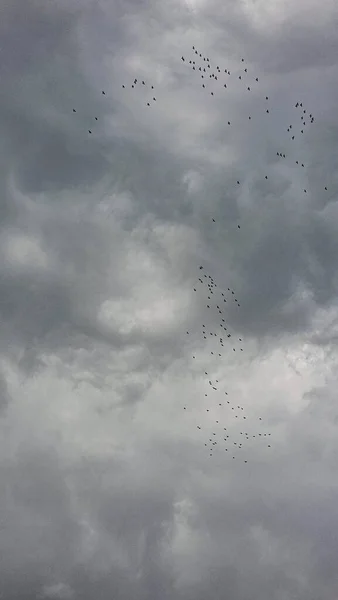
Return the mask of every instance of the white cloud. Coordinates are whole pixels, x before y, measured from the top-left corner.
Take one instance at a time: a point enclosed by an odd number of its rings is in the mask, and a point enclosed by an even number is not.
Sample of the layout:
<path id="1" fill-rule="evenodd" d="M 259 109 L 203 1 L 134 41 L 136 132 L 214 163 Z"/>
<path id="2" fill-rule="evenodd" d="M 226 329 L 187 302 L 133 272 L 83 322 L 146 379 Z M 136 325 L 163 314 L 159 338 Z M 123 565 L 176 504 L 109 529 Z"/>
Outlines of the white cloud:
<path id="1" fill-rule="evenodd" d="M 68 600 L 74 597 L 74 593 L 72 589 L 66 584 L 60 582 L 60 583 L 48 585 L 43 588 L 42 598 L 48 598 L 60 600 Z"/>

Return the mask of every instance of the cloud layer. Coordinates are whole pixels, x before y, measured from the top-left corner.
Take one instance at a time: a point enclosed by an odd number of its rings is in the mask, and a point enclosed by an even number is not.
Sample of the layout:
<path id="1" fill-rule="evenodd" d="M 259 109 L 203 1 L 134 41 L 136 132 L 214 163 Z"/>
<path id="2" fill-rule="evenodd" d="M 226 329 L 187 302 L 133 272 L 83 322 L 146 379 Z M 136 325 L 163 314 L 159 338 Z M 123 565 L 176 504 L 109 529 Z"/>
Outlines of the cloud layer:
<path id="1" fill-rule="evenodd" d="M 338 518 L 336 497 L 337 437 L 337 213 L 337 11 L 334 1 L 320 7 L 314 2 L 140 2 L 49 2 L 18 0 L 4 3 L 1 16 L 0 165 L 0 285 L 1 361 L 0 381 L 1 451 L 0 470 L 1 558 L 0 588 L 1 598 L 171 600 L 213 598 L 277 600 L 333 598 L 337 593 L 335 524 Z M 231 460 L 218 448 L 210 458 L 196 426 L 211 427 L 204 406 L 209 376 L 246 410 L 249 429 L 261 414 L 271 434 L 271 450 L 250 440 L 245 450 L 249 462 Z M 231 353 L 226 345 L 221 361 L 211 356 L 212 342 L 201 337 L 201 324 L 208 318 L 208 331 L 215 331 L 217 318 L 206 311 L 206 296 L 195 292 L 201 264 L 221 290 L 233 289 L 241 304 L 227 303 L 226 322 L 234 337 L 243 339 L 244 353 Z M 193 45 L 223 71 L 217 82 L 208 78 L 207 91 L 190 63 Z M 316 118 L 302 136 L 298 101 Z M 251 90 L 239 77 L 245 58 Z M 238 435 L 234 415 L 226 416 L 228 430 Z M 287 127 L 292 123 L 298 138 L 291 142 Z"/>

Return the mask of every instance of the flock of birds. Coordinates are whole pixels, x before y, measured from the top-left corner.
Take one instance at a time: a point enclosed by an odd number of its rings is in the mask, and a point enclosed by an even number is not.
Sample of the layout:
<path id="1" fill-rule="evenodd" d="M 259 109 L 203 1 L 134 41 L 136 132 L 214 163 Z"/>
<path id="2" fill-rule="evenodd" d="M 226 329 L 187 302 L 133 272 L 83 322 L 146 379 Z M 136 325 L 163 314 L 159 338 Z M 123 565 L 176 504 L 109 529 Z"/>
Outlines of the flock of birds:
<path id="1" fill-rule="evenodd" d="M 133 82 L 130 87 L 133 89 L 137 86 L 138 82 L 140 87 L 144 87 L 148 94 L 148 90 L 152 90 L 151 94 L 153 98 L 147 97 L 147 100 L 146 105 L 150 107 L 152 103 L 156 102 L 156 98 L 154 95 L 154 85 L 145 83 L 145 80 L 140 80 L 140 81 L 136 78 L 134 78 Z M 91 128 L 87 130 L 90 135 L 94 134 L 93 133 L 93 129 Z M 101 95 L 106 96 L 106 94 L 105 90 L 101 90 Z M 77 109 L 73 107 L 72 111 L 74 112 L 72 113 L 77 113 Z M 98 117 L 96 115 L 93 119 L 97 122 L 98 121 Z M 123 84 L 122 87 L 123 89 L 127 89 L 125 84 Z"/>
<path id="2" fill-rule="evenodd" d="M 247 464 L 248 460 L 244 449 L 255 440 L 259 441 L 272 435 L 268 432 L 261 428 L 262 422 L 262 416 L 255 419 L 254 427 L 248 426 L 248 417 L 243 406 L 232 402 L 229 398 L 228 392 L 218 380 L 209 379 L 208 370 L 204 370 L 204 374 L 208 379 L 206 385 L 208 391 L 204 393 L 205 404 L 202 410 L 205 414 L 202 424 L 197 425 L 197 429 L 204 433 L 203 440 L 204 446 L 212 458 L 216 449 L 227 453 L 233 460 L 237 457 Z M 228 342 L 230 350 L 234 352 L 243 352 L 243 340 L 230 331 L 226 318 L 226 308 L 230 303 L 234 303 L 236 307 L 240 307 L 240 303 L 233 289 L 229 288 L 223 291 L 218 287 L 213 277 L 205 272 L 203 266 L 198 267 L 201 272 L 196 285 L 193 289 L 195 293 L 202 294 L 208 314 L 205 314 L 205 321 L 201 326 L 200 334 L 208 347 L 208 353 L 216 360 L 222 360 L 226 355 L 227 349 L 224 343 Z M 189 412 L 189 407 L 185 404 L 182 409 Z M 207 324 L 211 316 L 212 326 Z M 266 447 L 271 449 L 271 444 L 267 442 Z M 186 331 L 187 336 L 191 335 L 191 331 Z M 196 360 L 196 353 L 191 357 Z M 205 350 L 202 355 L 206 357 Z M 209 342 L 213 342 L 211 346 Z"/>
<path id="3" fill-rule="evenodd" d="M 192 46 L 193 56 L 189 59 L 181 55 L 182 62 L 189 66 L 201 78 L 201 87 L 213 97 L 217 93 L 225 92 L 230 84 L 231 80 L 237 78 L 245 84 L 247 93 L 253 91 L 253 84 L 256 85 L 260 82 L 258 77 L 254 77 L 252 84 L 249 78 L 248 68 L 245 64 L 244 58 L 241 58 L 242 69 L 233 73 L 227 68 L 222 68 L 218 65 L 212 66 L 209 57 L 205 56 L 197 50 L 195 46 Z M 314 123 L 315 119 L 312 113 L 303 106 L 303 102 L 297 101 L 294 106 L 300 114 L 298 120 L 286 126 L 286 132 L 289 133 L 289 141 L 295 141 L 299 135 L 305 134 L 305 128 Z M 269 96 L 265 96 L 265 114 L 273 114 L 269 101 Z M 275 156 L 285 159 L 287 156 L 286 152 L 277 151 Z M 294 164 L 305 167 L 304 163 L 298 159 L 294 159 Z M 324 192 L 328 191 L 327 185 L 324 185 Z M 230 127 L 232 122 L 228 119 L 227 123 Z M 248 115 L 248 120 L 252 120 L 252 115 Z M 268 174 L 265 174 L 265 180 L 268 180 Z M 308 193 L 305 187 L 303 193 Z M 237 181 L 237 185 L 240 185 L 241 181 Z"/>
<path id="4" fill-rule="evenodd" d="M 217 380 L 208 379 L 209 390 L 205 395 L 205 420 L 196 427 L 204 434 L 203 442 L 211 458 L 219 447 L 234 459 L 239 455 L 245 454 L 244 449 L 248 441 L 270 437 L 271 433 L 261 429 L 262 417 L 257 418 L 252 431 L 248 431 L 248 417 L 243 406 L 228 399 L 228 393 Z M 240 308 L 240 304 L 234 290 L 221 291 L 212 276 L 204 272 L 204 268 L 200 266 L 200 276 L 194 288 L 194 293 L 206 293 L 205 307 L 213 317 L 213 323 L 218 323 L 208 327 L 203 323 L 200 332 L 204 340 L 215 342 L 210 353 L 215 359 L 223 359 L 225 352 L 225 342 L 229 342 L 233 352 L 243 352 L 243 341 L 230 331 L 225 316 L 227 303 L 233 302 Z M 193 71 L 199 79 L 201 87 L 209 96 L 213 97 L 225 94 L 235 79 L 241 81 L 247 93 L 251 93 L 259 83 L 259 77 L 255 76 L 251 77 L 244 59 L 241 57 L 241 68 L 232 73 L 229 69 L 212 64 L 209 58 L 192 46 L 192 54 L 189 58 L 181 56 L 182 63 Z M 313 114 L 306 109 L 300 100 L 294 104 L 296 118 L 284 128 L 290 143 L 302 136 L 307 128 L 316 121 Z M 145 106 L 151 108 L 157 101 L 154 85 L 143 79 L 134 78 L 130 85 L 122 84 L 122 89 L 140 90 Z M 277 158 L 283 160 L 288 159 L 301 168 L 305 168 L 304 161 L 292 156 L 294 147 L 290 146 L 290 152 L 279 149 L 276 153 Z M 273 109 L 270 105 L 269 95 L 262 96 L 265 115 L 273 114 Z M 248 121 L 252 120 L 253 114 L 248 114 Z M 241 425 L 234 428 L 235 420 Z M 90 128 L 87 132 L 91 135 L 94 129 Z M 241 186 L 241 181 L 237 179 L 237 186 Z M 323 191 L 329 192 L 326 184 Z M 204 375 L 208 377 L 208 372 L 205 368 Z M 188 407 L 184 406 L 183 411 L 189 411 Z M 248 462 L 247 457 L 243 457 L 244 463 Z M 186 335 L 191 337 L 191 332 L 187 331 Z M 271 444 L 267 442 L 266 447 L 271 448 Z M 270 177 L 266 172 L 265 181 Z M 101 95 L 105 96 L 106 92 L 102 90 Z M 94 116 L 94 121 L 98 121 L 98 117 Z M 213 224 L 217 220 L 211 217 Z M 302 192 L 307 193 L 306 186 Z M 232 126 L 229 119 L 227 125 Z M 73 107 L 73 113 L 78 112 Z M 237 229 L 242 227 L 237 223 Z"/>
<path id="5" fill-rule="evenodd" d="M 208 57 L 199 52 L 195 46 L 192 46 L 192 56 L 188 58 L 182 55 L 181 58 L 182 63 L 192 69 L 201 80 L 201 86 L 209 95 L 214 97 L 222 93 L 226 93 L 226 90 L 233 85 L 235 79 L 240 80 L 243 84 L 247 93 L 252 92 L 259 83 L 260 79 L 256 76 L 251 77 L 245 62 L 244 58 L 241 58 L 241 68 L 236 70 L 236 72 L 232 72 L 227 68 L 222 68 L 218 65 L 213 65 Z M 313 114 L 306 109 L 301 101 L 297 101 L 294 106 L 298 113 L 297 117 L 293 123 L 289 123 L 285 128 L 289 141 L 294 141 L 303 134 L 305 133 L 305 129 L 315 122 Z M 139 88 L 142 93 L 141 96 L 146 106 L 150 107 L 157 102 L 154 85 L 145 80 L 135 77 L 129 85 L 123 83 L 121 87 L 125 90 Z M 269 101 L 269 96 L 266 95 L 263 99 L 264 109 L 267 115 L 274 113 Z M 291 159 L 291 154 L 284 149 L 276 151 L 276 157 L 279 159 Z M 298 158 L 293 157 L 292 163 L 302 168 L 306 168 L 304 162 Z M 323 185 L 324 193 L 328 192 L 328 185 Z M 93 127 L 88 129 L 89 136 L 93 134 Z M 265 180 L 269 180 L 269 174 L 265 173 Z M 303 190 L 304 195 L 308 193 L 306 186 Z M 249 114 L 247 119 L 251 121 L 253 115 Z M 107 93 L 102 89 L 101 93 L 104 97 Z M 237 179 L 237 186 L 240 186 L 242 182 Z M 227 123 L 230 127 L 232 122 L 228 119 Z M 94 121 L 98 122 L 98 117 L 94 116 Z M 77 111 L 74 107 L 72 112 L 76 113 Z M 212 218 L 212 222 L 216 223 L 216 219 Z"/>

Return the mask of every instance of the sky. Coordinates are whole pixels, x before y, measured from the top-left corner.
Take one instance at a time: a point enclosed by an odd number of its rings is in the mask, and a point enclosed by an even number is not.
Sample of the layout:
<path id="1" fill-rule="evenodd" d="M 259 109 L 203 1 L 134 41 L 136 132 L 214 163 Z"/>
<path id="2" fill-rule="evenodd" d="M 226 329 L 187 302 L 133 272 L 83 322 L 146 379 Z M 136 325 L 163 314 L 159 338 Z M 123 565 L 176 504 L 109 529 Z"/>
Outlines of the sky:
<path id="1" fill-rule="evenodd" d="M 2 2 L 0 26 L 0 247 L 1 368 L 0 373 L 0 599 L 198 600 L 332 600 L 337 598 L 338 444 L 337 374 L 338 130 L 338 9 L 335 1 L 169 0 L 108 2 L 104 0 L 6 0 Z"/>

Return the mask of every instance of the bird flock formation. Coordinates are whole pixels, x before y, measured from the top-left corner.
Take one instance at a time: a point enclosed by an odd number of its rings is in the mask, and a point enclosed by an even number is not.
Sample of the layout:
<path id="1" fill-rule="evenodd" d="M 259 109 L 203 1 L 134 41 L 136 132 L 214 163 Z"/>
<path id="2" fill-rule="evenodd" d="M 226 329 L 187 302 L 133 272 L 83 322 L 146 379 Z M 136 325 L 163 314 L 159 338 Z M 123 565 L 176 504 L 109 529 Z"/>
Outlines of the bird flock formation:
<path id="1" fill-rule="evenodd" d="M 241 58 L 241 68 L 236 70 L 236 72 L 231 72 L 229 68 L 222 68 L 218 65 L 213 65 L 208 57 L 199 52 L 195 46 L 192 46 L 192 54 L 191 59 L 181 55 L 181 61 L 195 72 L 201 80 L 201 86 L 209 95 L 214 97 L 219 95 L 225 93 L 229 86 L 234 85 L 234 80 L 238 79 L 244 84 L 246 93 L 255 92 L 255 88 L 260 81 L 259 77 L 251 75 L 244 59 L 245 58 Z M 298 119 L 285 127 L 285 131 L 289 134 L 288 141 L 294 141 L 304 133 L 306 128 L 315 122 L 314 115 L 303 106 L 303 102 L 297 101 L 293 107 L 298 110 Z M 124 82 L 121 87 L 125 90 L 138 88 L 142 94 L 141 96 L 146 106 L 149 107 L 156 104 L 155 86 L 144 79 L 138 79 L 136 76 L 127 86 Z M 273 118 L 274 112 L 270 104 L 269 97 L 267 95 L 262 98 L 265 113 Z M 284 150 L 276 150 L 276 156 L 280 159 L 289 159 L 289 154 Z M 306 166 L 303 161 L 298 158 L 292 157 L 292 164 L 305 168 Z M 91 126 L 87 131 L 90 135 L 94 132 Z M 329 192 L 328 186 L 324 185 L 324 192 Z M 270 178 L 267 172 L 264 177 L 266 181 Z M 252 121 L 252 115 L 248 114 L 248 120 Z M 308 193 L 307 188 L 303 188 L 303 193 Z M 241 186 L 241 181 L 237 180 L 237 186 Z M 98 117 L 94 116 L 94 121 L 98 122 Z M 228 126 L 231 126 L 231 121 L 227 120 Z M 101 94 L 105 96 L 106 92 L 102 90 Z M 73 107 L 73 113 L 78 112 Z M 212 219 L 214 223 L 217 220 Z"/>
<path id="2" fill-rule="evenodd" d="M 259 82 L 259 78 L 255 76 L 251 79 L 244 58 L 241 58 L 241 64 L 242 68 L 233 73 L 227 68 L 222 68 L 218 65 L 212 65 L 209 57 L 206 56 L 199 52 L 195 46 L 192 46 L 192 54 L 191 59 L 181 55 L 181 61 L 195 71 L 201 80 L 201 87 L 211 96 L 225 94 L 230 84 L 234 84 L 234 79 L 241 80 L 246 88 L 246 92 L 250 93 Z M 299 134 L 304 134 L 305 128 L 314 123 L 315 119 L 312 113 L 306 110 L 303 106 L 303 102 L 297 101 L 294 107 L 301 113 L 298 121 L 287 125 L 286 132 L 289 133 L 289 141 L 295 141 Z M 264 110 L 267 115 L 273 115 L 273 111 L 269 101 L 269 96 L 264 96 Z M 285 152 L 277 151 L 276 156 L 284 159 L 288 156 Z M 295 158 L 292 163 L 304 167 L 304 163 L 300 160 Z M 328 187 L 326 184 L 323 191 L 328 192 Z M 252 115 L 248 115 L 248 120 L 252 121 Z M 226 123 L 231 127 L 231 122 L 229 119 Z M 270 177 L 265 173 L 265 181 Z M 307 188 L 304 188 L 303 193 L 307 193 Z M 238 180 L 237 185 L 242 184 Z"/>
<path id="3" fill-rule="evenodd" d="M 248 462 L 247 446 L 251 448 L 254 440 L 263 443 L 267 448 L 271 448 L 270 440 L 271 432 L 262 429 L 262 417 L 250 419 L 243 406 L 239 403 L 230 399 L 224 385 L 217 380 L 211 380 L 207 367 L 204 371 L 207 389 L 204 394 L 205 404 L 205 419 L 196 427 L 202 433 L 202 442 L 211 458 L 217 449 L 233 460 L 238 459 Z M 208 316 L 202 317 L 203 322 L 200 333 L 207 346 L 207 352 L 214 358 L 216 368 L 227 355 L 226 341 L 231 352 L 243 352 L 243 340 L 230 331 L 226 316 L 226 308 L 232 301 L 239 309 L 240 303 L 234 290 L 221 291 L 212 276 L 204 271 L 203 266 L 200 266 L 200 276 L 193 290 L 196 293 L 205 295 L 205 308 L 213 317 L 211 326 L 207 327 Z M 202 89 L 211 97 L 222 94 L 226 95 L 226 91 L 233 80 L 238 78 L 245 86 L 246 92 L 250 93 L 259 82 L 259 78 L 249 79 L 248 69 L 243 58 L 241 59 L 242 67 L 239 72 L 231 74 L 229 68 L 222 68 L 218 65 L 213 66 L 209 58 L 200 53 L 194 45 L 192 58 L 181 57 L 182 62 L 193 70 L 199 78 Z M 276 157 L 283 160 L 292 155 L 293 147 L 286 151 L 286 142 L 293 142 L 304 134 L 305 128 L 314 123 L 314 115 L 303 106 L 303 102 L 297 101 L 294 106 L 296 117 L 285 129 L 286 133 L 283 150 L 276 150 Z M 273 112 L 268 96 L 264 96 L 264 109 L 268 119 Z M 294 164 L 305 169 L 305 163 L 295 156 Z M 182 410 L 189 411 L 188 406 L 184 405 Z M 248 121 L 252 121 L 252 115 L 248 114 Z M 269 179 L 269 174 L 265 173 L 265 180 Z M 192 358 L 196 360 L 198 354 L 193 354 Z M 237 179 L 237 187 L 242 183 Z M 213 224 L 217 220 L 211 217 Z M 191 332 L 187 331 L 187 336 L 191 336 Z M 231 127 L 231 120 L 226 123 Z M 326 184 L 323 190 L 328 191 Z"/>
<path id="4" fill-rule="evenodd" d="M 157 101 L 154 90 L 154 85 L 146 83 L 145 79 L 140 81 L 135 77 L 133 81 L 130 85 L 131 89 L 135 89 L 137 85 L 145 90 L 146 95 L 147 93 L 146 101 L 146 105 L 149 107 Z M 88 129 L 88 133 L 91 135 L 94 133 L 92 127 Z M 123 89 L 127 90 L 129 87 L 124 84 L 121 85 Z M 106 92 L 102 89 L 101 94 L 106 97 Z M 72 112 L 77 114 L 77 111 L 73 106 Z M 98 122 L 98 116 L 94 116 L 94 121 Z"/>
<path id="5" fill-rule="evenodd" d="M 210 456 L 214 455 L 216 448 L 229 454 L 233 461 L 237 457 L 247 463 L 248 459 L 245 450 L 249 441 L 258 440 L 270 437 L 271 433 L 261 429 L 262 417 L 257 417 L 252 427 L 248 422 L 248 416 L 241 405 L 232 401 L 228 397 L 228 393 L 216 378 L 215 382 L 209 378 L 209 371 L 204 369 L 204 376 L 208 377 L 207 388 L 208 392 L 204 392 L 205 405 L 203 409 L 205 416 L 202 424 L 197 425 L 197 429 L 203 433 L 202 441 Z M 195 293 L 204 294 L 205 307 L 209 313 L 205 315 L 205 320 L 202 324 L 200 334 L 208 345 L 208 350 L 218 366 L 227 353 L 225 342 L 229 342 L 233 352 L 243 352 L 243 339 L 230 332 L 225 316 L 227 304 L 233 303 L 240 309 L 240 303 L 234 290 L 230 288 L 223 292 L 217 285 L 213 277 L 205 272 L 203 266 L 198 267 L 201 272 L 196 285 L 193 289 Z M 207 324 L 211 315 L 213 324 L 210 328 Z M 189 408 L 185 404 L 182 409 L 189 412 Z M 193 354 L 191 358 L 196 359 L 197 354 Z M 267 442 L 266 447 L 271 448 L 271 444 Z M 186 330 L 186 335 L 191 336 L 190 332 Z M 237 419 L 238 427 L 234 427 Z M 212 342 L 211 346 L 207 341 Z"/>
<path id="6" fill-rule="evenodd" d="M 223 88 L 227 88 L 227 77 L 232 75 L 229 69 L 225 68 L 224 71 L 217 65 L 213 67 L 208 57 L 204 56 L 196 50 L 195 45 L 191 48 L 196 56 L 196 60 L 191 59 L 188 61 L 184 56 L 180 57 L 183 62 L 187 62 L 192 68 L 192 70 L 199 72 L 200 78 L 204 80 L 201 85 L 205 90 L 210 91 L 210 95 L 214 97 L 214 90 L 216 88 L 210 89 L 210 84 L 210 83 L 218 81 Z M 248 71 L 247 67 L 245 67 L 238 77 L 241 80 L 244 76 Z M 256 76 L 255 80 L 256 84 L 260 79 Z M 247 85 L 247 91 L 251 91 L 251 87 Z M 240 62 L 245 63 L 243 57 Z M 209 78 L 209 84 L 206 83 Z M 266 112 L 270 112 L 268 108 Z"/>
<path id="7" fill-rule="evenodd" d="M 154 86 L 146 83 L 145 80 L 141 80 L 140 83 L 136 77 L 131 85 L 131 88 L 134 89 L 137 85 L 138 83 L 139 87 L 143 87 L 144 90 L 147 95 L 146 105 L 149 107 L 155 102 L 157 101 L 155 96 L 154 95 Z M 122 89 L 127 89 L 125 85 L 126 84 L 122 84 Z M 149 95 L 148 89 L 152 90 L 151 94 Z"/>
<path id="8" fill-rule="evenodd" d="M 202 433 L 202 440 L 211 458 L 218 449 L 233 459 L 239 458 L 247 464 L 248 460 L 245 450 L 254 440 L 263 442 L 267 448 L 271 448 L 270 440 L 263 440 L 272 434 L 263 430 L 261 417 L 251 420 L 253 424 L 249 426 L 249 417 L 246 413 L 244 407 L 228 398 L 228 393 L 218 380 L 209 379 L 208 368 L 204 368 L 204 375 L 207 379 L 207 390 L 204 395 L 205 401 L 205 420 L 196 427 Z M 226 307 L 232 302 L 240 309 L 240 302 L 234 290 L 229 288 L 225 291 L 220 290 L 212 276 L 204 271 L 204 267 L 200 265 L 200 275 L 193 292 L 205 295 L 205 308 L 207 312 L 199 334 L 203 339 L 215 361 L 221 361 L 226 355 L 228 349 L 237 354 L 244 351 L 243 340 L 230 331 L 226 318 Z M 192 55 L 188 58 L 181 55 L 181 62 L 199 77 L 201 87 L 208 96 L 226 98 L 227 90 L 238 81 L 244 86 L 244 93 L 256 94 L 260 80 L 256 75 L 251 76 L 245 60 L 241 58 L 240 68 L 235 72 L 211 63 L 210 58 L 204 55 L 192 45 Z M 276 156 L 278 160 L 286 160 L 290 163 L 306 170 L 306 164 L 293 153 L 297 147 L 294 143 L 315 120 L 313 114 L 304 107 L 301 101 L 294 103 L 295 119 L 285 127 L 286 134 L 282 149 L 276 147 Z M 157 100 L 154 86 L 143 79 L 134 78 L 130 84 L 121 84 L 124 90 L 135 90 L 147 107 L 155 106 Z M 267 126 L 274 115 L 274 108 L 270 105 L 269 96 L 264 94 L 262 98 L 262 112 L 267 115 Z M 207 314 L 213 316 L 213 325 L 207 326 L 208 318 Z M 248 114 L 248 121 L 252 121 L 253 114 Z M 265 180 L 269 180 L 269 173 L 264 173 Z M 325 184 L 323 192 L 328 193 L 328 186 Z M 189 407 L 184 405 L 183 410 L 189 412 Z M 231 127 L 231 121 L 226 119 L 227 125 Z M 237 187 L 241 185 L 241 181 L 237 179 Z M 92 126 L 87 133 L 93 134 Z M 94 122 L 98 122 L 98 117 L 94 116 Z M 199 364 L 194 353 L 192 357 Z M 106 97 L 106 92 L 102 90 L 102 95 Z M 217 219 L 211 217 L 213 224 Z M 187 336 L 193 337 L 188 330 Z M 308 191 L 305 186 L 303 193 Z M 73 113 L 78 112 L 73 107 Z M 292 143 L 287 149 L 287 143 Z M 237 229 L 242 227 L 237 223 Z"/>

